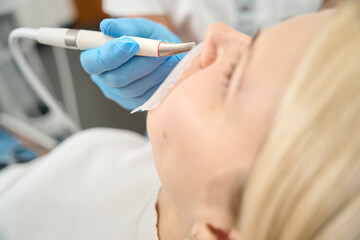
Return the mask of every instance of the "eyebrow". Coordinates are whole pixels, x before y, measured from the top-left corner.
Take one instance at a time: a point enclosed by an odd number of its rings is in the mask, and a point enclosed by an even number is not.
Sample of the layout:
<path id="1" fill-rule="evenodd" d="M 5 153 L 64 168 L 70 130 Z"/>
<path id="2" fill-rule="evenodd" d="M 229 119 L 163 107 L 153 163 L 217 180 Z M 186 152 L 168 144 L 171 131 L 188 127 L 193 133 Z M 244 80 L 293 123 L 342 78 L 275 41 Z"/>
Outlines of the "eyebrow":
<path id="1" fill-rule="evenodd" d="M 253 48 L 259 37 L 261 33 L 260 29 L 259 31 L 258 29 L 254 36 L 251 40 L 250 44 L 249 45 L 248 50 L 250 53 L 248 57 L 248 61 L 249 60 L 252 58 Z"/>
<path id="2" fill-rule="evenodd" d="M 250 46 L 251 48 L 254 43 L 255 45 L 255 41 L 256 42 L 258 38 L 261 33 L 260 29 L 259 31 L 258 29 L 257 31 L 252 39 L 251 44 L 250 42 Z"/>

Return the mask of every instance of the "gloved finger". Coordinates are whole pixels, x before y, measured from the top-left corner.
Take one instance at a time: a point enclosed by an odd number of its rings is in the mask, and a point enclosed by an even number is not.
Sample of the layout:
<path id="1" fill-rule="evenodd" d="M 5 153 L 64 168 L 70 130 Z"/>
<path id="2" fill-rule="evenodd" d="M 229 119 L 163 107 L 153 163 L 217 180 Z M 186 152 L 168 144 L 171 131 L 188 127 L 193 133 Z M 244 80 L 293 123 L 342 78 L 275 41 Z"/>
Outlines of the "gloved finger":
<path id="1" fill-rule="evenodd" d="M 135 41 L 128 37 L 124 36 L 113 40 L 107 43 L 100 48 L 83 51 L 80 56 L 80 60 L 83 67 L 86 72 L 90 74 L 98 74 L 115 69 L 126 62 L 134 56 L 138 52 L 139 48 L 139 44 Z"/>
<path id="2" fill-rule="evenodd" d="M 108 98 L 109 98 L 108 91 L 109 93 L 108 89 L 109 87 L 102 82 L 98 77 L 98 75 L 91 75 L 91 78 L 95 84 L 99 87 L 102 93 Z"/>
<path id="3" fill-rule="evenodd" d="M 122 98 L 116 99 L 115 97 L 115 101 L 126 109 L 131 110 L 132 110 L 144 104 L 154 93 L 158 88 L 161 85 L 159 84 L 157 85 L 156 85 L 150 89 L 144 94 L 141 96 L 134 98 L 120 99 Z"/>
<path id="4" fill-rule="evenodd" d="M 142 78 L 137 80 L 126 86 L 121 88 L 109 88 L 109 91 L 114 95 L 120 96 L 124 98 L 134 98 L 143 95 L 150 89 L 154 86 L 159 84 L 163 82 L 172 69 L 166 66 L 161 70 L 163 74 L 159 74 L 157 70 Z M 169 69 L 164 69 L 164 68 L 168 68 Z"/>
<path id="5" fill-rule="evenodd" d="M 160 84 L 158 84 L 150 89 L 143 95 L 139 97 L 134 98 L 130 98 L 119 100 L 114 100 L 117 102 L 125 108 L 129 110 L 133 110 L 138 107 L 142 105 L 153 95 L 155 91 L 159 88 Z"/>
<path id="6" fill-rule="evenodd" d="M 169 59 L 152 72 L 149 74 L 141 78 L 139 78 L 131 83 L 123 87 L 107 87 L 107 91 L 111 92 L 113 95 L 117 95 L 126 98 L 132 98 L 143 95 L 147 91 L 155 85 L 159 84 L 159 83 L 163 82 L 170 72 L 173 70 L 174 66 L 172 59 Z M 94 77 L 99 79 L 96 79 L 104 82 L 102 77 Z"/>
<path id="7" fill-rule="evenodd" d="M 101 90 L 106 98 L 110 99 L 110 100 L 114 101 L 123 107 L 128 110 L 132 110 L 145 103 L 153 94 L 161 84 L 161 83 L 158 84 L 154 86 L 147 91 L 142 95 L 134 98 L 125 98 L 114 94 L 109 91 L 107 86 L 97 79 L 92 77 L 92 78 L 95 83 Z"/>
<path id="8" fill-rule="evenodd" d="M 115 37 L 119 37 L 124 35 L 141 37 L 145 38 L 156 39 L 164 39 L 171 42 L 181 42 L 181 40 L 174 34 L 164 26 L 160 24 L 150 21 L 146 19 L 138 18 L 120 18 L 116 19 L 104 19 L 100 24 L 100 28 L 103 33 L 110 36 Z"/>
<path id="9" fill-rule="evenodd" d="M 107 86 L 112 87 L 124 87 L 130 84 L 134 81 L 138 79 L 142 78 L 148 75 L 158 68 L 162 64 L 168 59 L 166 57 L 160 58 L 153 58 L 138 56 L 136 56 L 130 60 L 114 70 L 102 73 L 99 77 Z"/>

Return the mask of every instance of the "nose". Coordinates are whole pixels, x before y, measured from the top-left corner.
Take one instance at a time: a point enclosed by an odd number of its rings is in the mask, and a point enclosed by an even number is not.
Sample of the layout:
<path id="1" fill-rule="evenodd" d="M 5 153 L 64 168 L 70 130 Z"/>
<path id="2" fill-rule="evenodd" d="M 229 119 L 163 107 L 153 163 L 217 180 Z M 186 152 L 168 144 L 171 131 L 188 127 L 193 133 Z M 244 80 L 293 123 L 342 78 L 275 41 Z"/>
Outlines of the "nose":
<path id="1" fill-rule="evenodd" d="M 217 23 L 209 26 L 206 32 L 204 44 L 201 54 L 201 58 L 200 62 L 201 68 L 205 68 L 213 64 L 216 60 L 227 61 L 231 60 L 231 58 L 238 58 L 243 52 L 249 44 L 252 38 L 233 29 L 227 25 L 222 23 Z"/>

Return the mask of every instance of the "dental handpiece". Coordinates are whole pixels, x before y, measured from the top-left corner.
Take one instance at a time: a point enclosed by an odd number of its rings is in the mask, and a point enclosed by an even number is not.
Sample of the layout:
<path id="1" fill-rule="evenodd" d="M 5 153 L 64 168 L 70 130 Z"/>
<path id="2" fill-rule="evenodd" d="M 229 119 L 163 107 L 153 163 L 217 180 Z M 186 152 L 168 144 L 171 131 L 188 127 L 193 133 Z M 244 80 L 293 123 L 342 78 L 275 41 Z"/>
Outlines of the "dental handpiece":
<path id="1" fill-rule="evenodd" d="M 39 28 L 37 32 L 36 38 L 38 42 L 42 44 L 72 49 L 83 50 L 98 48 L 102 46 L 108 42 L 114 39 L 102 33 L 102 32 L 86 30 L 80 30 L 64 28 Z M 174 55 L 188 51 L 197 45 L 193 42 L 185 43 L 170 43 L 151 39 L 129 36 L 139 44 L 140 48 L 136 55 L 140 56 L 159 57 L 169 56 Z"/>

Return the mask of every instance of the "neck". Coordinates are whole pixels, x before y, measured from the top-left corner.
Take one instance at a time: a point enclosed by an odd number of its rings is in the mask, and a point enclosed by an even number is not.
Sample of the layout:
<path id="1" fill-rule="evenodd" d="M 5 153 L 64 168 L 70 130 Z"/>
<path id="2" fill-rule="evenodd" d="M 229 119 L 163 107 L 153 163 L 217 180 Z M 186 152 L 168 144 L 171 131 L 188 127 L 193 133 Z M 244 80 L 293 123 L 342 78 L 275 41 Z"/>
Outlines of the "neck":
<path id="1" fill-rule="evenodd" d="M 218 209 L 214 207 L 206 207 L 200 210 L 205 214 L 195 223 L 190 222 L 185 220 L 186 218 L 182 217 L 178 210 L 170 200 L 165 192 L 162 188 L 159 194 L 157 205 L 158 221 L 157 225 L 159 238 L 161 240 L 183 240 L 189 238 L 191 235 L 192 230 L 198 232 L 200 226 L 204 225 L 213 227 L 215 229 L 221 230 L 221 233 L 229 233 L 234 225 L 234 221 L 227 215 L 222 214 L 227 211 L 223 209 Z M 218 238 L 219 239 L 228 239 L 226 238 Z M 210 228 L 205 231 L 211 230 Z"/>
<path id="2" fill-rule="evenodd" d="M 158 232 L 160 240 L 183 240 L 190 236 L 191 224 L 187 223 L 179 214 L 177 210 L 166 194 L 163 189 L 160 192 L 157 204 L 158 220 Z"/>

